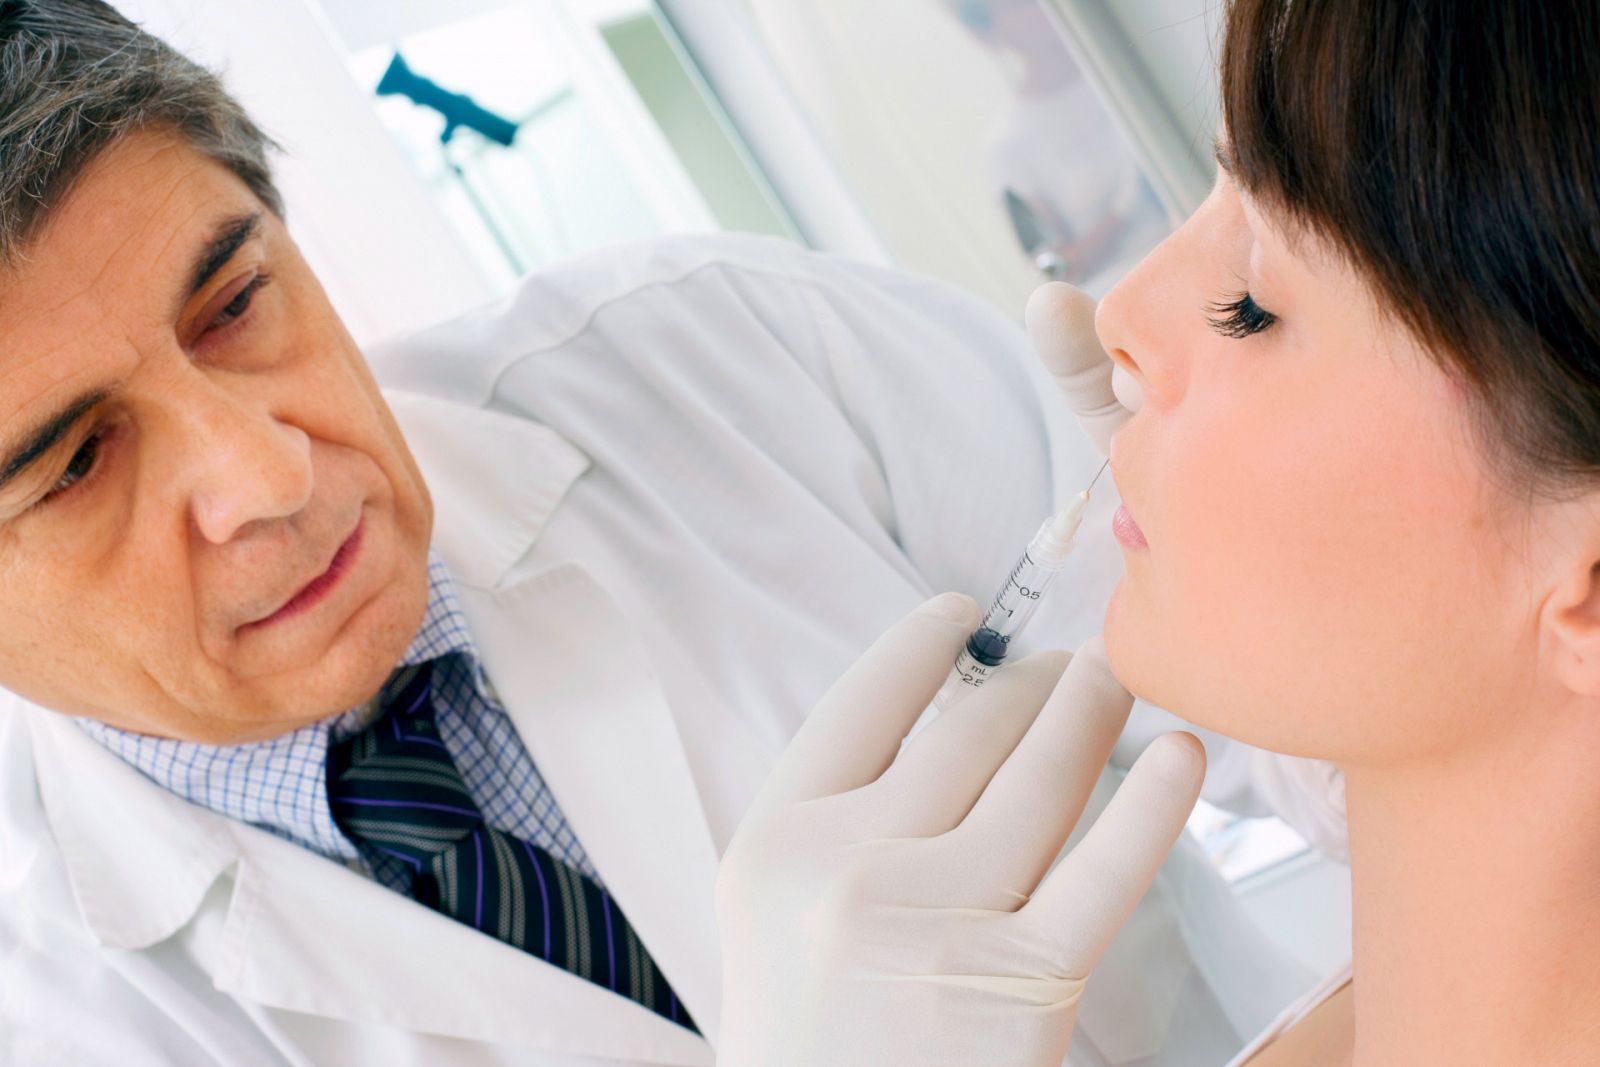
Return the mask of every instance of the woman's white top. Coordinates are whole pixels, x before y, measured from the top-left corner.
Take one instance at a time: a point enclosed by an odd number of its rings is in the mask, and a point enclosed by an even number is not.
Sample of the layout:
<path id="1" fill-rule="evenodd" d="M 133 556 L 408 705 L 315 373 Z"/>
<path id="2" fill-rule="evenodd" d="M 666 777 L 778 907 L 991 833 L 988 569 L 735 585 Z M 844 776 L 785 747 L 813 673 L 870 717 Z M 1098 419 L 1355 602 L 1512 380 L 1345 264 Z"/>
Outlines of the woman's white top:
<path id="1" fill-rule="evenodd" d="M 1249 1061 L 1294 1026 L 1303 1020 L 1352 980 L 1353 974 L 1352 967 L 1348 964 L 1320 983 L 1299 1000 L 1289 1006 L 1253 1041 L 1247 1046 L 1229 1063 L 1228 1067 L 1246 1067 Z"/>

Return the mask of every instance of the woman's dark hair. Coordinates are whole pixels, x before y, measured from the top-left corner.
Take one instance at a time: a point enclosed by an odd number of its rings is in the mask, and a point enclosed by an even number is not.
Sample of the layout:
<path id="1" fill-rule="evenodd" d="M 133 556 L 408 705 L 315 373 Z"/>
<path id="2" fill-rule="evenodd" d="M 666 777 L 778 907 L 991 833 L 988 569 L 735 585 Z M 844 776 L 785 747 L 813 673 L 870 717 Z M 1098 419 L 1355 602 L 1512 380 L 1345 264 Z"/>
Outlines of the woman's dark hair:
<path id="1" fill-rule="evenodd" d="M 1233 176 L 1249 194 L 1340 252 L 1373 284 L 1386 305 L 1473 394 L 1487 442 L 1506 473 L 1550 489 L 1589 484 L 1600 471 L 1600 4 L 1588 0 L 1230 0 L 1221 66 L 1223 107 Z"/>

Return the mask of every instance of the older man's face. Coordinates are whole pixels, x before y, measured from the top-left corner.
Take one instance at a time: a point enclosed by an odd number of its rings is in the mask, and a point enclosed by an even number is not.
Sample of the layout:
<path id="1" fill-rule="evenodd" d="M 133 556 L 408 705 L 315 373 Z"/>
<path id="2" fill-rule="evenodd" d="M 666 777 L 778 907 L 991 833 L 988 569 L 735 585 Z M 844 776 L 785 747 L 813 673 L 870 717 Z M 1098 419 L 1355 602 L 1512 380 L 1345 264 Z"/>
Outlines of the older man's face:
<path id="1" fill-rule="evenodd" d="M 0 684 L 42 705 L 146 733 L 211 742 L 245 741 L 279 734 L 358 702 L 375 691 L 418 627 L 425 602 L 431 507 L 423 481 L 365 364 L 283 227 L 232 173 L 163 132 L 128 136 L 93 160 L 15 269 L 0 272 Z"/>

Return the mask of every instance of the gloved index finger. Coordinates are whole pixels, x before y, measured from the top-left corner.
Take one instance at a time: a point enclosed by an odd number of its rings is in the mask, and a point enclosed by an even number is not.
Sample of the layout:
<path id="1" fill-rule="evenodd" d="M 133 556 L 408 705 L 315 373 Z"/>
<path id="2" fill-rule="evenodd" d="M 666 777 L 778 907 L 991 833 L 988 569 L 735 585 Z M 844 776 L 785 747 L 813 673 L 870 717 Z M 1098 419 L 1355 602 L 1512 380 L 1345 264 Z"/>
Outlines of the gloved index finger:
<path id="1" fill-rule="evenodd" d="M 1170 733 L 1151 742 L 1086 835 L 1051 872 L 1016 916 L 1033 931 L 1044 931 L 1057 955 L 1057 963 L 1070 974 L 1087 974 L 1143 896 L 1179 836 L 1198 797 L 1205 772 L 1204 749 L 1192 734 Z"/>
<path id="2" fill-rule="evenodd" d="M 920 715 L 932 702 L 968 636 L 982 619 L 977 605 L 970 597 L 949 592 L 927 602 L 887 630 L 825 694 L 790 743 L 756 801 L 756 806 L 783 805 L 849 791 L 875 781 L 894 759 L 902 740 Z"/>
<path id="3" fill-rule="evenodd" d="M 1028 301 L 1024 320 L 1034 349 L 1067 404 L 1101 455 L 1108 455 L 1110 438 L 1132 414 L 1116 397 L 1112 382 L 1113 362 L 1100 345 L 1094 323 L 1095 303 L 1087 294 L 1064 282 L 1048 282 L 1036 289 Z"/>
<path id="4" fill-rule="evenodd" d="M 1109 670 L 1101 638 L 1095 636 L 1076 652 L 1043 708 L 993 778 L 961 826 L 960 834 L 986 844 L 986 868 L 1006 885 L 1035 886 L 1073 830 L 1131 710 L 1132 698 Z"/>

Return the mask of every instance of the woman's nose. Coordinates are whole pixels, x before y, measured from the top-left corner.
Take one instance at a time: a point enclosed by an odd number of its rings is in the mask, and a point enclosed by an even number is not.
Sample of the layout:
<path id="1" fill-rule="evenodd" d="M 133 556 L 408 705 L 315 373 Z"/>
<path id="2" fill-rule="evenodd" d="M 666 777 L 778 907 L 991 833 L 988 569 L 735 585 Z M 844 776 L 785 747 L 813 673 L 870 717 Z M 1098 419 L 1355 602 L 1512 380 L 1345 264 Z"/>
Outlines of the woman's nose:
<path id="1" fill-rule="evenodd" d="M 1147 403 L 1159 408 L 1174 406 L 1181 397 L 1187 380 L 1182 352 L 1192 341 L 1181 336 L 1184 298 L 1172 292 L 1172 281 L 1163 268 L 1170 253 L 1165 245 L 1158 247 L 1107 293 L 1096 310 L 1095 329 L 1101 344 L 1113 362 L 1112 389 L 1119 402 L 1130 411 L 1138 411 Z"/>

